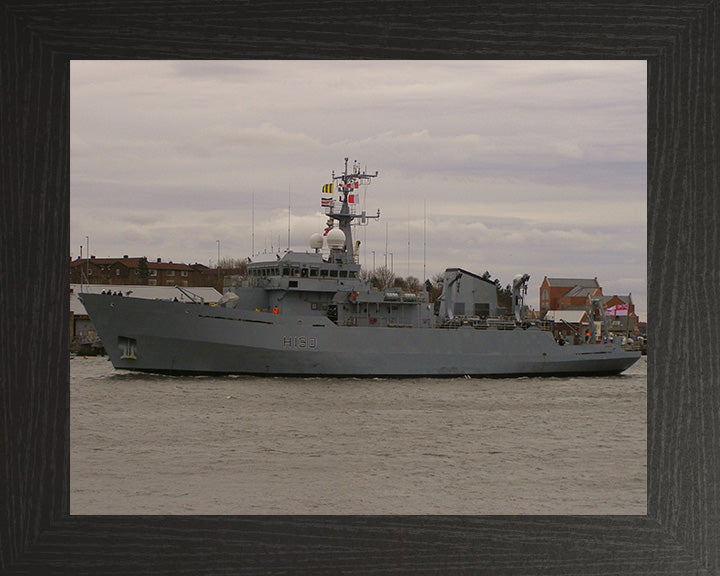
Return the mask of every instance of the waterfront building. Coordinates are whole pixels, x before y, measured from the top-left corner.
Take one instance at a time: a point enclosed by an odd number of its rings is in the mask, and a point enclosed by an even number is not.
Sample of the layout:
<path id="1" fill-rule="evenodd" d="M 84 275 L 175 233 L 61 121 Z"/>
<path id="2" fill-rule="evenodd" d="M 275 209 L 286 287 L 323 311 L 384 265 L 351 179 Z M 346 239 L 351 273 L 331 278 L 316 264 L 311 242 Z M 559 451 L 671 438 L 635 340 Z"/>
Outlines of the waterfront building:
<path id="1" fill-rule="evenodd" d="M 602 289 L 596 277 L 592 279 L 548 278 L 546 275 L 540 287 L 540 311 L 542 315 L 550 310 L 561 310 L 584 309 L 590 299 L 603 296 Z"/>
<path id="2" fill-rule="evenodd" d="M 201 264 L 197 263 L 190 265 L 182 263 L 163 262 L 161 258 L 157 258 L 153 261 L 143 257 L 129 257 L 125 255 L 121 258 L 97 258 L 91 255 L 89 259 L 85 258 L 79 258 L 70 262 L 70 282 L 80 284 L 135 285 L 160 286 L 181 286 L 185 287 L 204 286 L 215 283 L 208 281 L 212 274 L 217 275 L 215 271 Z M 145 263 L 141 264 L 144 259 Z"/>

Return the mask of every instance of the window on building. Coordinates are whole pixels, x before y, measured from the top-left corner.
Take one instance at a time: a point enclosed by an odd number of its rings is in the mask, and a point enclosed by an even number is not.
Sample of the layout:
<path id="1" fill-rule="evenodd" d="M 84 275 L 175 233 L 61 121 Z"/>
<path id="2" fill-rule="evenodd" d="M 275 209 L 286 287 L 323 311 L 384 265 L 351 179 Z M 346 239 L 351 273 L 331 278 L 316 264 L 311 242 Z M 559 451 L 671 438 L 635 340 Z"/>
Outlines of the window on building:
<path id="1" fill-rule="evenodd" d="M 475 303 L 474 308 L 474 312 L 476 316 L 483 318 L 488 318 L 490 311 L 490 307 L 489 303 Z"/>
<path id="2" fill-rule="evenodd" d="M 148 281 L 148 285 L 152 286 L 156 286 L 157 284 L 157 280 L 155 279 L 149 279 Z"/>
<path id="3" fill-rule="evenodd" d="M 150 269 L 149 272 L 149 276 L 157 276 L 157 270 L 155 269 Z"/>
<path id="4" fill-rule="evenodd" d="M 119 268 L 117 269 L 116 270 L 116 276 L 120 276 L 120 272 L 121 272 Z"/>
<path id="5" fill-rule="evenodd" d="M 182 277 L 186 277 L 188 276 L 188 272 L 187 270 L 183 270 L 182 272 L 181 270 L 181 275 Z"/>
<path id="6" fill-rule="evenodd" d="M 168 270 L 167 272 L 166 270 L 166 275 L 169 276 L 173 276 L 175 275 L 175 271 L 173 270 Z"/>

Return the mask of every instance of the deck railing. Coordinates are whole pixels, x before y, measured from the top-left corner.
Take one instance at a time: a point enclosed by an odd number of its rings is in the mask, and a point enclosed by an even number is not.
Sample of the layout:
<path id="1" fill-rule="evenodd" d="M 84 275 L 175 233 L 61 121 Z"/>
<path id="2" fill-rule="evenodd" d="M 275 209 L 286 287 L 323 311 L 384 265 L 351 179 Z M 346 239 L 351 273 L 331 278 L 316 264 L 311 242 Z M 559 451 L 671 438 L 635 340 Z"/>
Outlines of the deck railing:
<path id="1" fill-rule="evenodd" d="M 435 327 L 446 329 L 455 329 L 464 326 L 469 326 L 476 329 L 512 330 L 519 326 L 514 316 L 490 317 L 483 318 L 478 316 L 456 316 L 451 319 L 447 319 L 438 323 Z M 553 322 L 539 321 L 528 321 L 523 324 L 524 327 L 536 327 L 543 331 L 552 331 Z"/>

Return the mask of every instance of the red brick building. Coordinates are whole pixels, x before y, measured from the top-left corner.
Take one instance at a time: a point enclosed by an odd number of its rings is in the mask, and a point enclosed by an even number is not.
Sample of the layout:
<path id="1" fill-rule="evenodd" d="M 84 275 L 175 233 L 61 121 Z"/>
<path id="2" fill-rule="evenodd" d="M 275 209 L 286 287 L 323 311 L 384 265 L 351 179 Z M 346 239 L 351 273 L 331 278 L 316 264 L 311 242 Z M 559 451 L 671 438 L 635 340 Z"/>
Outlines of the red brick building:
<path id="1" fill-rule="evenodd" d="M 626 296 L 622 296 L 616 295 L 600 298 L 601 303 L 606 312 L 609 328 L 611 332 L 622 333 L 626 333 L 630 335 L 635 335 L 639 333 L 639 319 L 634 309 L 634 304 L 630 293 Z"/>
<path id="2" fill-rule="evenodd" d="M 128 285 L 172 286 L 176 285 L 185 287 L 214 285 L 217 281 L 210 272 L 217 273 L 208 267 L 198 263 L 191 265 L 181 263 L 163 262 L 161 258 L 152 261 L 142 257 L 130 257 L 126 255 L 121 258 L 97 258 L 92 256 L 88 259 L 76 259 L 70 263 L 70 283 Z M 146 277 L 144 277 L 143 267 L 139 262 L 146 260 Z"/>
<path id="3" fill-rule="evenodd" d="M 587 305 L 590 298 L 597 297 L 602 297 L 602 289 L 596 278 L 589 279 L 550 278 L 545 277 L 540 287 L 540 312 L 543 313 L 549 310 L 567 310 L 583 308 Z"/>
<path id="4" fill-rule="evenodd" d="M 549 278 L 545 277 L 540 287 L 540 316 L 544 318 L 548 311 L 558 311 L 585 310 L 590 304 L 592 298 L 598 298 L 602 307 L 606 312 L 610 332 L 619 333 L 634 334 L 638 332 L 639 320 L 635 312 L 631 295 L 623 296 L 614 295 L 610 296 L 603 296 L 601 287 L 596 278 L 586 279 Z"/>

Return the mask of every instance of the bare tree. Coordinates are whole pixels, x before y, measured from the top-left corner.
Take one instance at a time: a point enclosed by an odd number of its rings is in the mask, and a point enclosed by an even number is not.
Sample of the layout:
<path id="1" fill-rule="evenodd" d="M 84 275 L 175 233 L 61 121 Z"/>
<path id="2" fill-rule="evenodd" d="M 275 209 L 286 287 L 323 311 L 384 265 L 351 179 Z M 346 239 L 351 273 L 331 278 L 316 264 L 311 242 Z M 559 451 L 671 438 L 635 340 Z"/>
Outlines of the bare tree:
<path id="1" fill-rule="evenodd" d="M 247 258 L 240 259 L 238 258 L 222 257 L 219 262 L 219 268 L 225 270 L 232 271 L 237 274 L 244 274 L 247 269 Z"/>
<path id="2" fill-rule="evenodd" d="M 394 273 L 386 266 L 382 266 L 377 268 L 372 275 L 371 282 L 373 286 L 381 290 L 384 290 L 392 286 L 395 278 Z"/>
<path id="3" fill-rule="evenodd" d="M 405 290 L 415 294 L 419 294 L 422 290 L 422 284 L 419 279 L 413 276 L 409 276 L 405 278 Z"/>
<path id="4" fill-rule="evenodd" d="M 363 280 L 368 282 L 372 282 L 373 274 L 372 276 L 372 271 L 364 268 L 362 269 L 361 269 L 359 277 Z"/>

